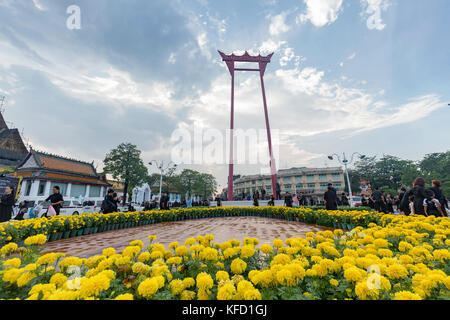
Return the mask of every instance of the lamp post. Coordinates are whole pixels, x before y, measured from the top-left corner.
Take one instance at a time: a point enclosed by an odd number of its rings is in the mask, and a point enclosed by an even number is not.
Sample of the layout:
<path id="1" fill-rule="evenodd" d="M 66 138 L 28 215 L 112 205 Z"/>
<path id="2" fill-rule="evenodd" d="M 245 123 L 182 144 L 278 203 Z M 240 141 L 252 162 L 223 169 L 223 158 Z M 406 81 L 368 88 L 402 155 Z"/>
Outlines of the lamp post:
<path id="1" fill-rule="evenodd" d="M 178 167 L 177 166 L 177 164 L 175 164 L 171 161 L 166 165 L 168 166 L 164 166 L 164 161 L 159 162 L 155 160 L 151 160 L 148 165 L 152 165 L 154 162 L 156 166 L 160 171 L 160 177 L 159 196 L 159 200 L 161 199 L 162 191 L 162 179 L 164 172 L 168 170 L 169 169 Z"/>
<path id="2" fill-rule="evenodd" d="M 365 158 L 365 155 L 363 155 L 357 152 L 356 152 L 352 154 L 350 161 L 347 159 L 345 153 L 343 153 L 343 160 L 338 156 L 340 155 L 335 154 L 328 156 L 329 160 L 334 160 L 333 156 L 337 157 L 338 162 L 344 165 L 349 191 L 350 201 L 350 206 L 352 207 L 354 206 L 350 180 L 349 177 L 348 170 L 347 166 L 351 164 L 353 161 L 355 155 L 359 155 L 359 157 L 361 160 Z"/>

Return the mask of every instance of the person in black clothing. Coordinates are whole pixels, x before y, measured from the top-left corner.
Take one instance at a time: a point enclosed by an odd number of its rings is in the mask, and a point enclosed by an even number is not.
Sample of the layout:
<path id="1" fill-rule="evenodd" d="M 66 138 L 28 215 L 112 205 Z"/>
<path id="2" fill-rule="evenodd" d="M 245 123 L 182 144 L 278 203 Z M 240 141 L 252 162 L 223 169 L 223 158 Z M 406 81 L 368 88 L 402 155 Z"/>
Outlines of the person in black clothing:
<path id="1" fill-rule="evenodd" d="M 306 206 L 307 204 L 307 200 L 305 196 L 301 193 L 300 193 L 298 197 L 299 202 L 299 206 Z"/>
<path id="2" fill-rule="evenodd" d="M 60 194 L 60 190 L 59 186 L 54 186 L 53 189 L 53 194 L 49 196 L 46 200 L 43 201 L 42 205 L 49 201 L 50 201 L 50 204 L 54 209 L 56 213 L 56 215 L 59 215 L 61 207 L 64 202 L 62 195 Z M 48 209 L 47 211 L 44 215 L 46 218 L 47 216 Z"/>
<path id="3" fill-rule="evenodd" d="M 274 206 L 274 203 L 275 199 L 273 195 L 272 194 L 268 203 L 268 206 Z"/>
<path id="4" fill-rule="evenodd" d="M 281 199 L 281 188 L 279 183 L 277 181 L 276 186 L 276 199 L 279 200 Z"/>
<path id="5" fill-rule="evenodd" d="M 440 202 L 441 208 L 444 208 L 443 210 L 445 211 L 445 198 L 442 192 L 441 182 L 438 180 L 432 180 L 432 187 L 429 189 L 433 191 L 435 196 L 434 198 Z"/>
<path id="6" fill-rule="evenodd" d="M 424 193 L 426 198 L 425 198 L 423 203 L 425 215 L 428 216 L 433 215 L 437 217 L 445 217 L 443 212 L 441 206 L 440 202 L 435 198 L 435 194 L 431 188 L 426 190 L 425 191 Z"/>
<path id="7" fill-rule="evenodd" d="M 102 213 L 106 214 L 111 213 L 117 211 L 117 205 L 115 200 L 114 199 L 114 190 L 110 189 L 109 189 L 106 196 L 102 203 Z"/>
<path id="8" fill-rule="evenodd" d="M 389 213 L 394 214 L 394 210 L 393 205 L 394 205 L 394 201 L 390 194 L 387 194 L 385 199 L 386 201 L 386 205 L 387 213 Z"/>
<path id="9" fill-rule="evenodd" d="M 374 209 L 379 212 L 382 212 L 383 210 L 383 206 L 384 202 L 383 200 L 383 196 L 382 192 L 378 190 L 378 187 L 375 187 L 374 190 L 371 195 L 371 198 L 374 204 Z"/>
<path id="10" fill-rule="evenodd" d="M 361 199 L 362 205 L 362 206 L 366 207 L 370 206 L 369 205 L 367 198 L 363 195 Z"/>
<path id="11" fill-rule="evenodd" d="M 425 192 L 425 181 L 424 179 L 419 177 L 414 180 L 414 186 L 412 190 L 412 195 L 414 195 L 414 213 L 417 215 L 425 215 L 425 213 L 423 204 L 425 197 L 426 199 Z"/>
<path id="12" fill-rule="evenodd" d="M 293 200 L 292 196 L 288 191 L 285 195 L 284 204 L 288 207 L 292 207 L 293 205 Z"/>
<path id="13" fill-rule="evenodd" d="M 19 211 L 14 220 L 24 220 L 24 216 L 25 214 L 28 210 L 28 202 L 26 201 L 21 201 L 19 205 Z"/>
<path id="14" fill-rule="evenodd" d="M 324 194 L 324 199 L 326 210 L 337 210 L 338 203 L 337 199 L 338 200 L 337 196 L 336 191 L 333 187 L 331 183 L 328 184 L 328 189 Z"/>
<path id="15" fill-rule="evenodd" d="M 349 202 L 347 197 L 345 193 L 342 193 L 341 198 L 341 205 L 344 206 L 349 206 Z"/>
<path id="16" fill-rule="evenodd" d="M 222 204 L 221 203 L 222 200 L 220 196 L 218 196 L 220 195 L 216 196 L 215 200 L 217 203 L 217 207 L 221 207 Z"/>
<path id="17" fill-rule="evenodd" d="M 0 198 L 0 223 L 5 222 L 10 220 L 12 216 L 13 208 L 15 201 L 14 190 L 11 186 L 7 186 L 5 189 L 5 194 L 3 194 Z"/>
<path id="18" fill-rule="evenodd" d="M 256 189 L 256 192 L 254 192 L 252 197 L 253 199 L 253 205 L 255 206 L 259 206 L 259 202 L 258 201 L 259 197 L 259 193 Z"/>
<path id="19" fill-rule="evenodd" d="M 401 187 L 401 188 L 398 194 L 397 209 L 398 211 L 402 211 L 401 204 L 401 202 L 406 192 L 406 188 L 405 187 Z"/>
<path id="20" fill-rule="evenodd" d="M 265 198 L 266 192 L 264 188 L 261 190 L 261 199 L 264 200 L 265 200 Z"/>
<path id="21" fill-rule="evenodd" d="M 168 193 L 164 193 L 160 200 L 160 210 L 169 210 L 169 198 L 167 194 Z"/>

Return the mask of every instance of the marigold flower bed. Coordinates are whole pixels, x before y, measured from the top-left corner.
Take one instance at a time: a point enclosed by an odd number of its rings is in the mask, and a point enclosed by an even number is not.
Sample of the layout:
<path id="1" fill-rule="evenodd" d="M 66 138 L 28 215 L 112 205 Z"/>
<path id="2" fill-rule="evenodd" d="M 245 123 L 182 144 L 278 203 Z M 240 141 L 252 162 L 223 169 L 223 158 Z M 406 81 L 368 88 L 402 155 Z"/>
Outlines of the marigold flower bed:
<path id="1" fill-rule="evenodd" d="M 237 215 L 249 213 L 281 217 L 285 219 L 310 219 L 315 215 L 314 222 L 360 224 L 349 233 L 339 229 L 307 234 L 305 238 L 274 239 L 272 243 L 260 244 L 257 238 L 246 238 L 241 242 L 234 239 L 221 243 L 215 243 L 213 234 L 188 239 L 183 243 L 173 242 L 167 247 L 156 242 L 156 236 L 149 235 L 149 245 L 139 240 L 133 241 L 120 254 L 113 248 L 104 249 L 102 254 L 85 259 L 70 257 L 58 253 L 38 254 L 47 240 L 47 235 L 39 234 L 28 237 L 20 247 L 11 241 L 0 249 L 0 299 L 48 299 L 52 300 L 97 299 L 180 299 L 184 300 L 201 299 L 236 300 L 287 299 L 305 300 L 314 299 L 446 299 L 450 298 L 449 230 L 450 220 L 446 218 L 382 215 L 374 212 L 309 210 L 281 208 L 255 209 L 198 209 L 191 212 L 197 214 L 204 210 L 203 215 L 223 213 Z M 151 214 L 156 212 L 147 212 L 134 215 Z M 181 210 L 186 217 L 189 212 Z"/>
<path id="2" fill-rule="evenodd" d="M 215 218 L 239 216 L 255 216 L 301 222 L 336 228 L 351 229 L 357 226 L 365 227 L 372 222 L 378 223 L 382 214 L 363 210 L 344 211 L 346 210 L 328 211 L 323 209 L 307 208 L 263 207 L 218 207 L 212 208 L 174 209 L 167 211 L 154 210 L 149 211 L 103 214 L 98 213 L 75 216 L 54 216 L 47 218 L 30 219 L 19 221 L 15 220 L 0 224 L 0 246 L 10 242 L 20 242 L 29 236 L 43 234 L 47 235 L 47 241 L 51 241 L 105 231 L 120 229 L 163 222 L 180 221 L 190 219 Z"/>

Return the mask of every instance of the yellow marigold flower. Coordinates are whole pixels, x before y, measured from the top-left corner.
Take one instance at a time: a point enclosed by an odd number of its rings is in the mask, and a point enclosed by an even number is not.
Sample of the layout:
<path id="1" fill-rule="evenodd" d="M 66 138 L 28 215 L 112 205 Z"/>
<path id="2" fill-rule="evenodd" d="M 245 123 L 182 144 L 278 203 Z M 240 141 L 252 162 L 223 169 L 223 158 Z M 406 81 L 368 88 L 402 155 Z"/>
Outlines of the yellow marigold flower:
<path id="1" fill-rule="evenodd" d="M 133 263 L 132 270 L 135 273 L 144 274 L 146 273 L 150 270 L 150 266 L 147 265 L 141 262 L 138 262 L 134 264 Z"/>
<path id="2" fill-rule="evenodd" d="M 213 248 L 208 247 L 203 250 L 202 250 L 200 254 L 200 258 L 203 259 L 211 261 L 217 261 L 218 259 L 218 252 L 217 250 Z"/>
<path id="3" fill-rule="evenodd" d="M 134 299 L 133 295 L 129 293 L 125 293 L 125 294 L 118 295 L 114 300 L 134 300 Z"/>
<path id="4" fill-rule="evenodd" d="M 179 279 L 175 279 L 170 282 L 169 286 L 171 290 L 172 294 L 173 295 L 175 296 L 181 294 L 184 289 L 185 289 L 184 286 L 183 281 Z"/>
<path id="5" fill-rule="evenodd" d="M 379 289 L 373 289 L 368 287 L 367 282 L 368 281 L 361 281 L 356 284 L 355 288 L 355 292 L 359 299 L 363 300 L 367 300 L 371 298 L 375 298 L 374 299 L 378 298 L 379 293 Z"/>
<path id="6" fill-rule="evenodd" d="M 31 236 L 25 239 L 24 243 L 26 244 L 24 245 L 42 245 L 46 243 L 47 239 L 47 237 L 43 234 L 37 234 L 39 235 Z"/>
<path id="7" fill-rule="evenodd" d="M 102 253 L 103 256 L 109 257 L 115 254 L 116 252 L 117 251 L 113 248 L 107 248 L 103 250 Z"/>
<path id="8" fill-rule="evenodd" d="M 154 278 L 147 278 L 139 284 L 138 289 L 138 293 L 143 297 L 148 299 L 153 297 L 154 294 L 158 291 L 159 287 L 158 281 Z"/>
<path id="9" fill-rule="evenodd" d="M 330 279 L 330 281 L 329 281 L 332 286 L 337 287 L 339 285 L 339 281 L 335 279 Z"/>
<path id="10" fill-rule="evenodd" d="M 151 256 L 149 252 L 145 252 L 141 253 L 138 257 L 138 261 L 141 262 L 145 262 L 150 260 L 151 258 Z"/>
<path id="11" fill-rule="evenodd" d="M 186 239 L 184 243 L 186 245 L 184 246 L 189 246 L 193 245 L 196 241 L 195 238 L 191 238 L 193 237 Z"/>
<path id="12" fill-rule="evenodd" d="M 185 256 L 189 253 L 189 249 L 185 246 L 178 246 L 175 250 L 175 254 L 178 256 Z"/>
<path id="13" fill-rule="evenodd" d="M 270 244 L 262 244 L 260 248 L 262 252 L 267 254 L 272 253 L 272 248 Z"/>
<path id="14" fill-rule="evenodd" d="M 351 282 L 355 282 L 359 281 L 366 275 L 366 271 L 363 270 L 356 267 L 350 267 L 344 271 L 344 276 L 347 281 Z"/>
<path id="15" fill-rule="evenodd" d="M 61 273 L 55 273 L 50 279 L 50 283 L 54 284 L 59 288 L 63 287 L 66 283 L 68 278 L 64 275 Z"/>
<path id="16" fill-rule="evenodd" d="M 149 239 L 152 241 L 154 241 L 158 238 L 157 237 L 156 235 L 149 235 L 148 238 Z"/>
<path id="17" fill-rule="evenodd" d="M 393 256 L 393 252 L 392 251 L 388 249 L 384 249 L 380 248 L 379 250 L 378 248 L 378 253 L 380 256 L 387 257 L 391 257 Z"/>
<path id="18" fill-rule="evenodd" d="M 178 257 L 172 257 L 166 260 L 166 263 L 169 264 L 181 264 L 182 262 L 182 258 L 177 256 Z"/>
<path id="19" fill-rule="evenodd" d="M 282 240 L 280 239 L 277 239 L 273 240 L 273 244 L 272 242 L 273 247 L 280 248 L 284 246 L 282 245 L 284 245 Z"/>
<path id="20" fill-rule="evenodd" d="M 55 284 L 49 283 L 51 284 L 37 284 L 33 286 L 29 292 L 28 291 L 29 296 L 36 295 L 34 294 L 39 295 L 39 293 L 45 294 L 46 293 L 53 293 L 56 289 L 56 288 Z"/>
<path id="21" fill-rule="evenodd" d="M 276 278 L 279 284 L 283 286 L 292 286 L 296 285 L 296 283 L 295 279 L 290 271 L 285 269 L 282 269 L 276 273 Z"/>
<path id="22" fill-rule="evenodd" d="M 123 256 L 127 256 L 131 258 L 133 258 L 137 256 L 141 250 L 141 247 L 137 246 L 129 246 L 124 249 L 122 254 Z"/>
<path id="23" fill-rule="evenodd" d="M 218 291 L 217 296 L 217 300 L 232 300 L 234 295 L 236 292 L 236 290 L 233 284 L 224 284 Z"/>
<path id="24" fill-rule="evenodd" d="M 164 286 L 165 282 L 165 278 L 161 275 L 157 276 L 155 276 L 154 279 L 157 280 L 159 288 L 165 287 Z"/>
<path id="25" fill-rule="evenodd" d="M 247 263 L 244 261 L 238 258 L 237 258 L 233 260 L 230 266 L 231 270 L 234 274 L 241 274 L 245 271 L 247 267 Z"/>
<path id="26" fill-rule="evenodd" d="M 36 277 L 36 274 L 31 272 L 24 272 L 26 273 L 22 273 L 17 279 L 17 285 L 18 287 L 22 287 L 28 284 L 29 282 L 30 281 Z"/>
<path id="27" fill-rule="evenodd" d="M 8 244 L 3 246 L 0 250 L 0 254 L 5 255 L 9 253 L 11 253 L 16 251 L 18 247 L 16 243 L 10 243 Z"/>
<path id="28" fill-rule="evenodd" d="M 38 259 L 36 262 L 37 265 L 46 265 L 54 263 L 57 259 L 58 257 L 56 253 L 48 253 L 38 258 Z"/>
<path id="29" fill-rule="evenodd" d="M 422 298 L 418 295 L 414 293 L 407 291 L 401 291 L 396 293 L 395 294 L 394 299 L 397 300 L 422 300 Z"/>
<path id="30" fill-rule="evenodd" d="M 241 253 L 240 257 L 244 259 L 248 258 L 254 255 L 255 251 L 253 245 L 244 245 L 241 249 Z"/>
<path id="31" fill-rule="evenodd" d="M 3 262 L 3 265 L 8 268 L 13 267 L 17 268 L 20 267 L 21 263 L 21 260 L 18 258 L 12 258 L 14 259 L 10 259 Z"/>
<path id="32" fill-rule="evenodd" d="M 182 300 L 193 300 L 195 298 L 196 294 L 194 291 L 187 290 L 183 290 L 180 296 L 181 301 Z"/>
<path id="33" fill-rule="evenodd" d="M 392 279 L 397 279 L 407 277 L 409 274 L 408 270 L 403 266 L 399 264 L 393 264 L 389 266 L 388 266 L 385 272 L 388 277 Z"/>
<path id="34" fill-rule="evenodd" d="M 173 242 L 169 244 L 169 248 L 171 249 L 175 249 L 179 246 L 179 242 Z"/>
<path id="35" fill-rule="evenodd" d="M 289 255 L 285 254 L 278 254 L 273 258 L 271 262 L 271 266 L 274 265 L 278 264 L 285 265 L 289 263 L 292 259 Z"/>
<path id="36" fill-rule="evenodd" d="M 185 288 L 189 288 L 195 286 L 195 279 L 191 277 L 188 277 L 183 279 L 183 284 Z"/>
<path id="37" fill-rule="evenodd" d="M 218 271 L 215 276 L 217 282 L 218 281 L 222 281 L 229 280 L 229 274 L 225 271 Z"/>
<path id="38" fill-rule="evenodd" d="M 129 244 L 129 246 L 137 246 L 141 248 L 142 249 L 144 245 L 144 243 L 140 240 L 133 240 L 135 241 L 131 241 Z"/>
<path id="39" fill-rule="evenodd" d="M 373 242 L 373 243 L 377 248 L 388 247 L 389 244 L 387 240 L 386 239 L 382 239 L 378 238 L 380 239 L 375 239 Z"/>
<path id="40" fill-rule="evenodd" d="M 208 290 L 212 288 L 214 284 L 212 277 L 208 274 L 204 272 L 202 272 L 198 274 L 196 278 L 197 287 L 201 290 Z"/>
<path id="41" fill-rule="evenodd" d="M 198 300 L 209 300 L 209 297 L 211 293 L 210 290 L 205 290 L 199 289 L 201 290 L 198 290 L 197 296 Z"/>

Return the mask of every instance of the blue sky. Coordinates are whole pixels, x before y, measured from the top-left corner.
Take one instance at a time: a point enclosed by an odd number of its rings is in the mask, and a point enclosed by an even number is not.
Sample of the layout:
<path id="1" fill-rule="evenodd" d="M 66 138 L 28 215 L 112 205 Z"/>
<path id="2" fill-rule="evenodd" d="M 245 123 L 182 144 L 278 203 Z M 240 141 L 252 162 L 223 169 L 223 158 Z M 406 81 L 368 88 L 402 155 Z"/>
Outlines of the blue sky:
<path id="1" fill-rule="evenodd" d="M 450 19 L 450 0 L 283 0 L 233 1 L 193 0 L 188 1 L 100 0 L 93 1 L 19 0 L 0 0 L 0 94 L 7 97 L 5 117 L 20 129 L 24 128 L 24 136 L 34 148 L 94 162 L 100 171 L 105 153 L 122 142 L 129 141 L 138 145 L 146 162 L 152 159 L 170 159 L 173 142 L 169 139 L 175 129 L 214 128 L 225 130 L 229 125 L 230 75 L 216 51 L 241 53 L 245 50 L 262 54 L 275 53 L 265 75 L 271 127 L 280 133 L 278 167 L 334 165 L 325 158 L 328 153 L 357 151 L 370 155 L 390 154 L 416 161 L 428 153 L 449 150 L 450 89 Z M 236 81 L 236 128 L 264 129 L 264 120 L 258 76 L 239 72 Z M 223 187 L 227 176 L 227 164 L 206 165 L 183 166 L 214 173 Z M 79 6 L 81 14 L 81 29 L 70 30 L 66 26 L 69 5 Z M 234 170 L 239 174 L 257 173 L 262 169 L 257 165 L 239 165 Z"/>

